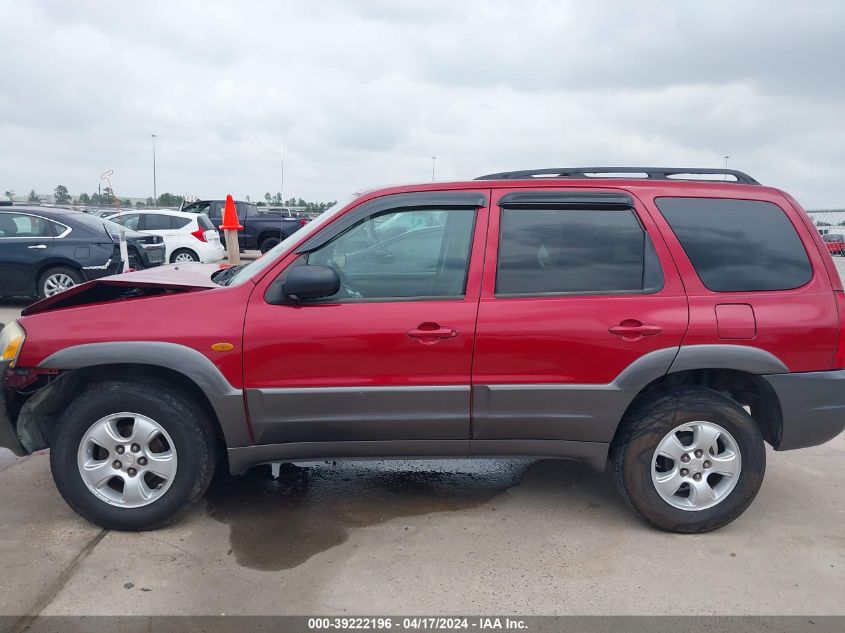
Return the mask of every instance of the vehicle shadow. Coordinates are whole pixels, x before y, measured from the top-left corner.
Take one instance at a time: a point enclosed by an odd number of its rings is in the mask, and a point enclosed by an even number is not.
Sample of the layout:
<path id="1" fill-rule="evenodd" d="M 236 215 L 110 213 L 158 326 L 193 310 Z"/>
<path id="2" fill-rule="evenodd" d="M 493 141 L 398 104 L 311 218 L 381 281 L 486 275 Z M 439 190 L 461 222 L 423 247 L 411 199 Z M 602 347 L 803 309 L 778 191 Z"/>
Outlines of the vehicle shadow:
<path id="1" fill-rule="evenodd" d="M 468 460 L 397 461 L 319 463 L 304 465 L 281 464 L 277 478 L 269 465 L 252 469 L 240 477 L 221 476 L 214 481 L 207 495 L 209 516 L 230 526 L 230 543 L 237 562 L 242 566 L 271 571 L 296 567 L 317 554 L 344 542 L 353 529 L 373 525 L 396 518 L 473 509 L 488 503 L 516 486 L 525 502 L 594 510 L 607 505 L 621 508 L 622 504 L 608 473 L 599 474 L 582 464 L 560 460 L 480 459 Z"/>

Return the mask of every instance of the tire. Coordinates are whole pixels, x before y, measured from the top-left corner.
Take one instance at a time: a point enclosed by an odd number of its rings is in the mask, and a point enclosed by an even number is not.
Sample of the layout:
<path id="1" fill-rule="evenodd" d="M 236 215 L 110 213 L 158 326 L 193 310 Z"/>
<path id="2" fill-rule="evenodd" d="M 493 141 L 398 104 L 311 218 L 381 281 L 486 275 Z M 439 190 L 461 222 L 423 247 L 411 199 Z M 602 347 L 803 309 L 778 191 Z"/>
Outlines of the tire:
<path id="1" fill-rule="evenodd" d="M 185 263 L 190 261 L 199 263 L 200 259 L 196 252 L 187 248 L 180 248 L 172 253 L 170 259 L 170 263 Z"/>
<path id="2" fill-rule="evenodd" d="M 626 417 L 611 447 L 611 457 L 616 484 L 623 497 L 646 521 L 663 530 L 681 533 L 699 533 L 713 530 L 732 522 L 752 503 L 763 481 L 766 463 L 765 445 L 758 426 L 746 411 L 733 401 L 712 390 L 704 388 L 691 388 L 673 392 L 640 405 Z M 700 430 L 702 438 L 709 437 L 706 433 L 718 433 L 718 438 L 712 443 L 718 454 L 707 461 L 707 455 L 698 456 L 684 446 L 694 444 Z M 671 436 L 681 440 L 677 462 L 665 456 L 662 448 L 675 452 Z M 715 469 L 738 469 L 736 475 L 718 475 Z M 679 480 L 683 482 L 676 493 L 670 493 Z M 710 495 L 695 492 L 703 489 L 712 491 Z M 730 457 L 731 452 L 738 452 L 738 461 Z M 662 493 L 658 491 L 658 481 L 666 481 L 661 487 Z M 684 466 L 688 474 L 681 478 Z M 703 475 L 697 481 L 691 480 L 697 475 Z M 687 428 L 695 429 L 695 434 L 688 432 Z"/>
<path id="3" fill-rule="evenodd" d="M 53 267 L 44 272 L 39 279 L 38 286 L 38 297 L 41 299 L 54 295 L 73 286 L 83 283 L 82 275 L 78 271 L 68 267 Z"/>
<path id="4" fill-rule="evenodd" d="M 264 254 L 274 247 L 279 244 L 282 238 L 273 236 L 265 238 L 260 242 L 259 247 L 260 253 Z"/>
<path id="5" fill-rule="evenodd" d="M 161 381 L 141 377 L 134 380 L 121 380 L 93 383 L 71 403 L 58 421 L 50 452 L 51 468 L 56 486 L 69 506 L 88 520 L 104 528 L 120 530 L 145 530 L 157 528 L 173 521 L 204 494 L 214 474 L 216 463 L 215 435 L 208 416 L 196 402 L 181 391 Z M 130 413 L 139 437 L 150 437 L 149 421 L 164 431 L 138 451 L 131 445 L 134 437 L 117 436 L 117 440 L 123 444 L 103 454 L 91 437 L 111 439 L 116 435 L 93 432 L 104 421 L 118 416 L 124 422 L 131 417 L 124 413 Z M 101 464 L 90 470 L 102 469 L 98 475 L 89 476 L 89 480 L 110 477 L 107 485 L 94 486 L 100 492 L 96 494 L 83 478 L 81 461 L 87 464 Z M 129 490 L 147 490 L 149 499 L 129 494 Z M 151 472 L 169 469 L 169 474 L 165 480 L 157 477 Z M 111 486 L 122 487 L 120 481 L 136 487 L 116 490 Z M 153 442 L 158 442 L 159 453 L 152 448 Z M 138 468 L 134 476 L 131 472 L 132 463 Z M 164 461 L 169 451 L 173 460 Z M 115 462 L 121 462 L 121 469 L 116 469 Z M 132 496 L 140 500 L 133 505 Z"/>

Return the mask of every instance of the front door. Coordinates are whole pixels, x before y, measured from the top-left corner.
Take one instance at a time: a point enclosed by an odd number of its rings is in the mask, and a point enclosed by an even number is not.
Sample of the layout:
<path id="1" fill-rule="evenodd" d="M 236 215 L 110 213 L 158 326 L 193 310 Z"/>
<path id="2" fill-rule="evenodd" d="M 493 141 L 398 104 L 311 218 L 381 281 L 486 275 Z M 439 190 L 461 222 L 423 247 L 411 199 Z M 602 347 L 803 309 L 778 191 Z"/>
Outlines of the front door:
<path id="1" fill-rule="evenodd" d="M 316 246 L 309 251 L 289 256 L 274 272 L 266 276 L 251 294 L 244 330 L 244 379 L 252 427 L 257 443 L 448 440 L 469 440 L 470 374 L 487 218 L 487 205 L 453 204 L 405 194 L 394 208 L 381 197 L 370 214 L 367 201 L 355 208 L 355 221 L 336 236 L 337 226 L 329 225 L 316 235 Z M 299 304 L 271 305 L 263 297 L 271 282 L 284 279 L 285 270 L 302 265 L 332 266 L 343 280 L 340 292 L 327 299 Z"/>
<path id="2" fill-rule="evenodd" d="M 570 440 L 610 442 L 623 410 L 634 394 L 625 393 L 632 384 L 666 372 L 679 346 L 688 323 L 688 303 L 666 246 L 650 218 L 635 198 L 627 193 L 576 189 L 543 189 L 530 192 L 499 190 L 493 200 L 473 370 L 473 417 L 472 436 L 474 440 Z"/>

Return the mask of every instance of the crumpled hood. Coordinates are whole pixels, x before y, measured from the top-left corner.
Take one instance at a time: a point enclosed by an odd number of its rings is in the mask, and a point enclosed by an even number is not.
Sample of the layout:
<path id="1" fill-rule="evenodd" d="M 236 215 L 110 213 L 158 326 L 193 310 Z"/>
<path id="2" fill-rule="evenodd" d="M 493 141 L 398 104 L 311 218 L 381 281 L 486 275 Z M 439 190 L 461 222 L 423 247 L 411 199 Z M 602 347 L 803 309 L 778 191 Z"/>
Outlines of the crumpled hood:
<path id="1" fill-rule="evenodd" d="M 211 280 L 212 274 L 220 269 L 219 264 L 186 263 L 163 266 L 105 277 L 78 285 L 51 297 L 46 298 L 27 307 L 21 312 L 22 317 L 61 308 L 170 293 L 216 288 L 220 287 Z"/>

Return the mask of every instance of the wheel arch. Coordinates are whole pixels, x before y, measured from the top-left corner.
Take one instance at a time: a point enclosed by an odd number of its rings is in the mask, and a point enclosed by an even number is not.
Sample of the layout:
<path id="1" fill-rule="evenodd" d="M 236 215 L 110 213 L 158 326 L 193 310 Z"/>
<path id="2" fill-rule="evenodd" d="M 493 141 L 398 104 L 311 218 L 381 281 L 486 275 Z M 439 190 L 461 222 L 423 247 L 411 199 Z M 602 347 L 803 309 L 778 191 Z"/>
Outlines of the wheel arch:
<path id="1" fill-rule="evenodd" d="M 711 389 L 732 400 L 742 407 L 747 407 L 767 443 L 777 448 L 782 437 L 783 417 L 781 405 L 777 394 L 763 375 L 789 373 L 785 364 L 772 354 L 759 348 L 739 345 L 697 345 L 680 348 L 665 373 L 653 377 L 636 389 L 632 389 L 631 380 L 626 386 L 627 370 L 616 380 L 633 395 L 625 410 L 614 433 L 613 442 L 618 437 L 625 420 L 635 411 L 655 399 L 674 391 L 693 386 L 699 386 Z"/>
<path id="2" fill-rule="evenodd" d="M 221 443 L 227 447 L 251 445 L 252 440 L 248 425 L 242 390 L 232 386 L 212 362 L 194 349 L 176 343 L 131 341 L 123 342 L 85 344 L 62 349 L 39 363 L 39 368 L 60 371 L 58 378 L 32 396 L 24 405 L 18 417 L 18 433 L 29 452 L 49 445 L 49 428 L 66 403 L 91 383 L 120 376 L 127 377 L 149 377 L 175 384 L 195 399 L 209 414 Z"/>

